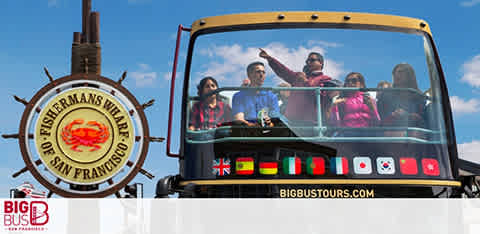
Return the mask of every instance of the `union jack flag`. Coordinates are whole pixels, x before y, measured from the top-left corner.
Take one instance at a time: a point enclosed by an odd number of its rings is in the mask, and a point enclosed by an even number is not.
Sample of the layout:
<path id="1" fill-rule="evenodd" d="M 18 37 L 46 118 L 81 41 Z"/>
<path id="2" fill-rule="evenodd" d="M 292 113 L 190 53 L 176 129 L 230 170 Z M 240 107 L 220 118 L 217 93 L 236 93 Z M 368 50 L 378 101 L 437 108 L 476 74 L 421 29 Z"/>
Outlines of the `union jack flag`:
<path id="1" fill-rule="evenodd" d="M 229 175 L 230 173 L 231 166 L 230 161 L 228 158 L 219 158 L 214 160 L 213 159 L 213 164 L 212 173 L 217 176 L 222 176 Z"/>

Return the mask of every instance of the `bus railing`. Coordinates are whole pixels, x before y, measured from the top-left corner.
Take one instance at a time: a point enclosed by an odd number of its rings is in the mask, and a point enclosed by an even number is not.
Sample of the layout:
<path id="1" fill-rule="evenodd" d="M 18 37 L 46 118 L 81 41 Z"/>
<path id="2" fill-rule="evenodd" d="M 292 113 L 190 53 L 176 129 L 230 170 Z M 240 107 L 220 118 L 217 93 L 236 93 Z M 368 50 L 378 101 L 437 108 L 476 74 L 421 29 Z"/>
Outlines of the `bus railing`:
<path id="1" fill-rule="evenodd" d="M 392 127 L 388 126 L 382 127 L 366 127 L 358 128 L 329 126 L 322 119 L 323 115 L 323 111 L 321 107 L 321 100 L 320 96 L 322 91 L 361 91 L 365 92 L 374 91 L 380 91 L 384 92 L 395 91 L 411 92 L 417 94 L 427 97 L 415 89 L 407 88 L 390 88 L 386 89 L 380 88 L 356 88 L 334 87 L 258 87 L 254 88 L 250 87 L 223 87 L 204 95 L 209 96 L 213 94 L 219 94 L 223 91 L 258 90 L 268 90 L 276 92 L 283 91 L 311 91 L 315 93 L 317 108 L 317 121 L 310 126 L 296 126 L 287 122 L 285 127 L 272 127 L 268 129 L 287 128 L 295 132 L 298 130 L 311 130 L 319 135 L 311 136 L 285 137 L 244 137 L 226 136 L 215 139 L 216 132 L 227 131 L 232 130 L 232 126 L 224 126 L 217 128 L 206 130 L 199 130 L 195 131 L 187 130 L 187 142 L 192 143 L 222 142 L 229 141 L 294 141 L 295 138 L 302 140 L 325 141 L 372 141 L 385 142 L 408 141 L 422 143 L 441 143 L 443 140 L 430 140 L 424 139 L 414 136 L 409 136 L 408 133 L 412 132 L 435 135 L 441 135 L 444 131 L 415 127 Z M 328 136 L 328 133 L 336 132 L 349 131 L 377 133 L 392 131 L 404 131 L 407 135 L 402 137 L 384 136 L 362 136 L 345 137 L 343 136 Z M 187 98 L 190 101 L 198 101 L 201 97 L 196 96 Z M 187 112 L 187 122 L 189 119 L 189 112 Z M 283 115 L 281 119 L 286 119 Z M 435 137 L 430 138 L 435 139 Z"/>

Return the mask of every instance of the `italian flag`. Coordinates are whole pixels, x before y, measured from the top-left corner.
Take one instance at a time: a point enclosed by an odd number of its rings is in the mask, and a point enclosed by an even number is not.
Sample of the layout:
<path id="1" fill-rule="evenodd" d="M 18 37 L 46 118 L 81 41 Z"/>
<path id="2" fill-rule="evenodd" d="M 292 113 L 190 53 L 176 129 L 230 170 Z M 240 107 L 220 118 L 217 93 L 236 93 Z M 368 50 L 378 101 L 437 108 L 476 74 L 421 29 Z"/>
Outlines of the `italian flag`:
<path id="1" fill-rule="evenodd" d="M 277 174 L 278 170 L 277 162 L 260 162 L 259 167 L 260 165 L 260 174 L 265 175 L 273 175 Z"/>
<path id="2" fill-rule="evenodd" d="M 323 175 L 325 172 L 325 162 L 323 158 L 321 157 L 308 157 L 306 163 L 307 170 L 307 174 L 312 175 Z"/>
<path id="3" fill-rule="evenodd" d="M 299 175 L 301 172 L 301 162 L 300 158 L 296 157 L 287 157 L 283 158 L 283 170 L 284 174 L 291 175 Z"/>
<path id="4" fill-rule="evenodd" d="M 236 174 L 241 175 L 252 175 L 254 171 L 254 162 L 253 158 L 249 157 L 241 157 L 236 159 L 236 164 L 235 171 L 236 169 Z"/>
<path id="5" fill-rule="evenodd" d="M 335 157 L 331 159 L 331 168 L 332 172 L 336 172 L 334 173 L 338 175 L 343 175 L 348 173 L 348 162 L 346 158 L 344 157 Z"/>

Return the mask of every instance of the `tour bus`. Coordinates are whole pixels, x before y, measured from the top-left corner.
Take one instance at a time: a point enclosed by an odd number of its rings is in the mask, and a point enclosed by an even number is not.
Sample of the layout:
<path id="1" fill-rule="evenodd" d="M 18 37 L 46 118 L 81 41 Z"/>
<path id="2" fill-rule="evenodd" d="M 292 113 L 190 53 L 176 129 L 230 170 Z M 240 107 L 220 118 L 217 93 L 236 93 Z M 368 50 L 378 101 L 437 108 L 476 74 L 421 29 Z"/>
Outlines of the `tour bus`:
<path id="1" fill-rule="evenodd" d="M 429 24 L 424 20 L 390 15 L 344 12 L 264 12 L 226 15 L 202 18 L 194 22 L 190 28 L 179 25 L 178 30 L 171 84 L 167 143 L 166 154 L 177 159 L 179 164 L 179 174 L 167 176 L 157 182 L 156 197 L 164 197 L 176 193 L 181 197 L 213 198 L 365 198 L 402 197 L 447 197 L 478 196 L 479 165 L 459 158 L 447 87 Z M 189 33 L 184 72 L 179 73 L 184 77 L 180 104 L 174 103 L 176 78 L 181 35 L 185 32 Z M 173 130 L 173 121 L 180 121 L 180 130 Z M 179 118 L 174 118 L 174 110 L 181 110 Z M 179 144 L 178 150 L 171 147 L 175 141 Z"/>

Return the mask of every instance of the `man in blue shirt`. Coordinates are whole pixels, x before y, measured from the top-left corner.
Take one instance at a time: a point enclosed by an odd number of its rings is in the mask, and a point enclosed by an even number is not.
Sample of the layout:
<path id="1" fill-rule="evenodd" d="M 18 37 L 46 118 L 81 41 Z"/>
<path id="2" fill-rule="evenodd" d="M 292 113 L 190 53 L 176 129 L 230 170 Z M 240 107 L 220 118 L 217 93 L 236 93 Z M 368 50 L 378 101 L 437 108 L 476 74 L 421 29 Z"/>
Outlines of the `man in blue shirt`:
<path id="1" fill-rule="evenodd" d="M 242 90 L 234 95 L 232 103 L 234 120 L 240 121 L 248 126 L 257 126 L 259 122 L 264 123 L 264 126 L 274 126 L 270 118 L 271 117 L 278 117 L 279 110 L 277 97 L 273 92 L 266 90 Z M 260 62 L 255 62 L 248 65 L 247 70 L 247 75 L 250 81 L 250 87 L 261 87 L 266 79 L 264 64 Z"/>

